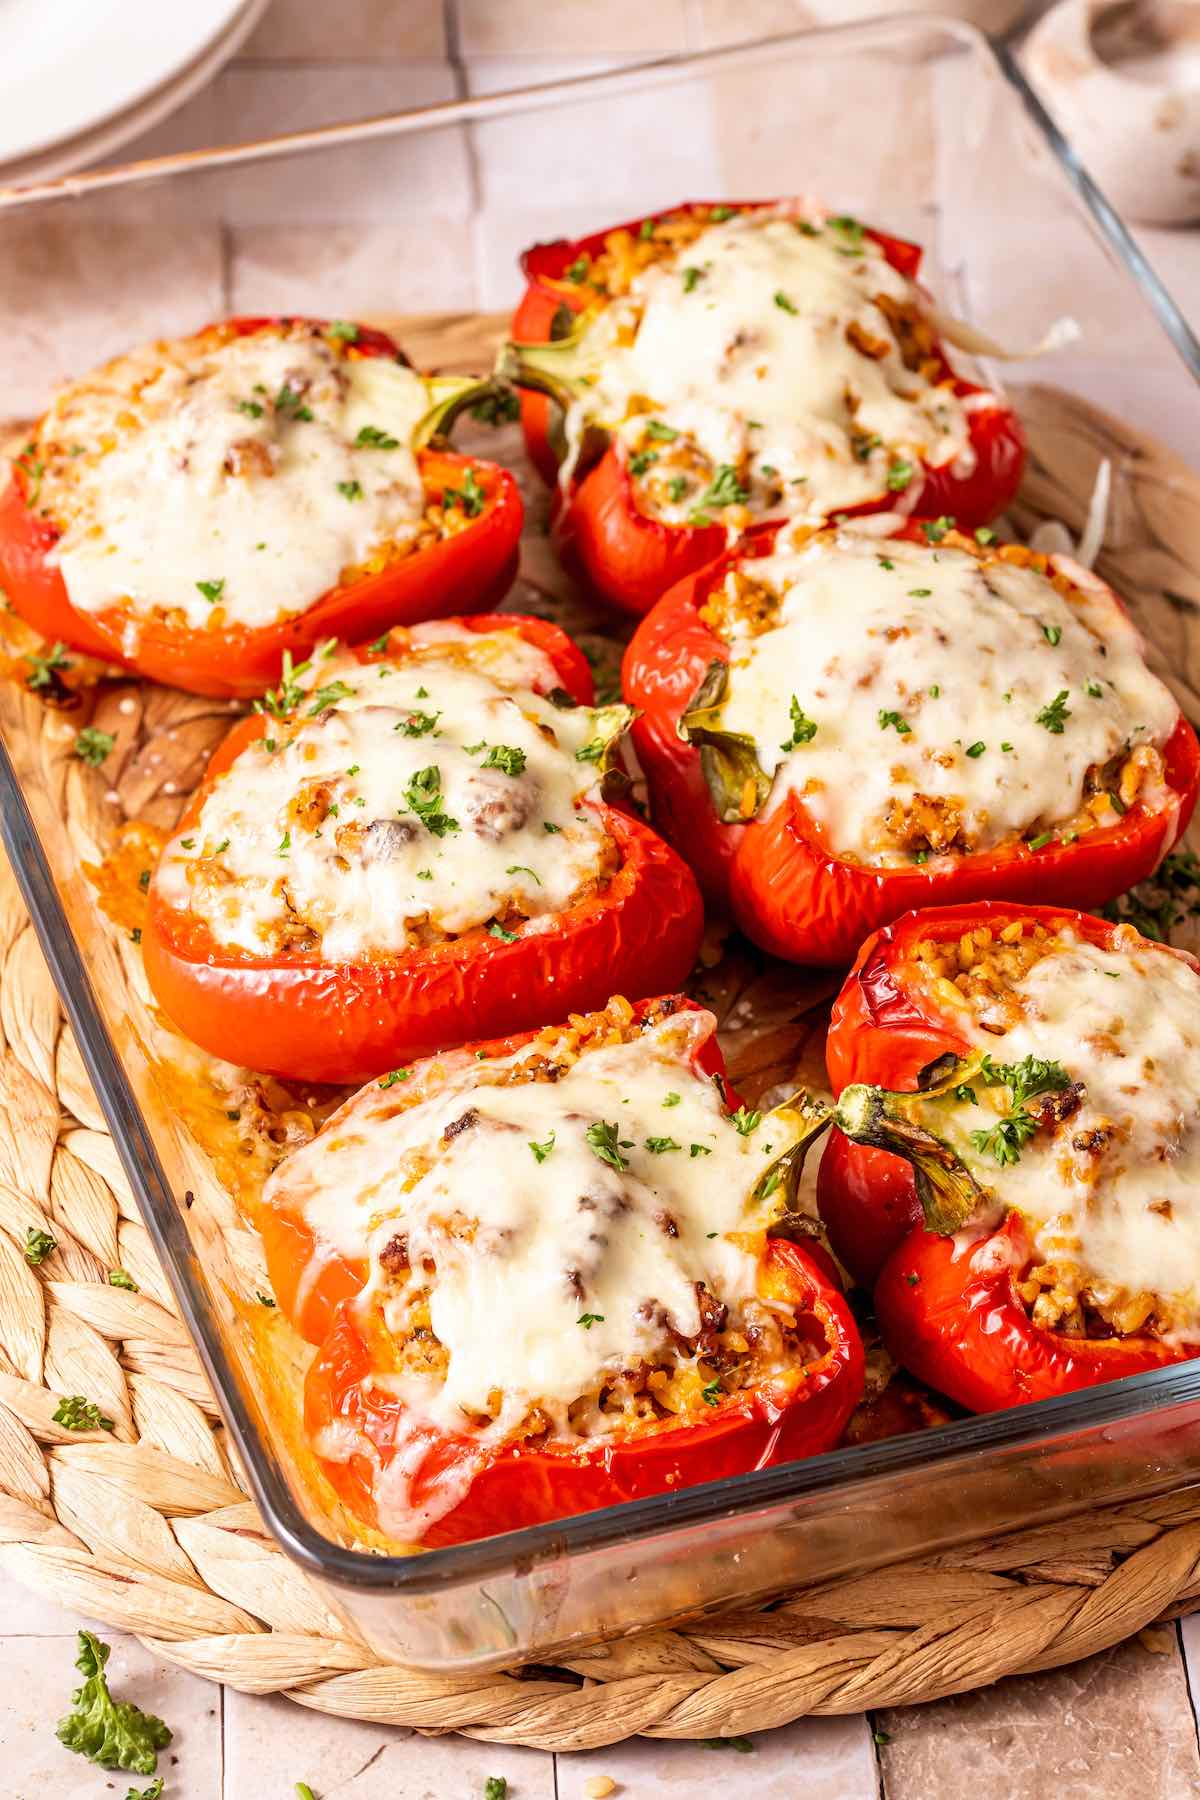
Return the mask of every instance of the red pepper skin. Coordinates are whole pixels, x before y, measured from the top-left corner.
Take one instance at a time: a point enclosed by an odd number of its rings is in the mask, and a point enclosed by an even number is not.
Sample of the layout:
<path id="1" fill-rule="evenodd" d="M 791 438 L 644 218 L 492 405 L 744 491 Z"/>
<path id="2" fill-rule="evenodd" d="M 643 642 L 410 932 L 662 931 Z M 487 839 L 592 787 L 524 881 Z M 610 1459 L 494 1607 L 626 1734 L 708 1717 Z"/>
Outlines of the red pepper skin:
<path id="1" fill-rule="evenodd" d="M 254 1221 L 262 1239 L 273 1291 L 281 1311 L 307 1341 L 320 1347 L 333 1330 L 341 1305 L 354 1299 L 368 1283 L 368 1260 L 332 1252 L 329 1244 L 319 1243 L 303 1214 L 291 1208 L 285 1196 L 279 1203 L 259 1206 Z M 691 1066 L 703 1076 L 720 1076 L 725 1086 L 727 1107 L 734 1109 L 741 1103 L 726 1081 L 724 1061 L 715 1032 L 694 1053 Z M 501 1038 L 465 1045 L 465 1053 L 486 1060 L 505 1057 L 517 1051 L 539 1034 L 535 1028 Z M 678 995 L 640 1001 L 632 1009 L 637 1020 L 669 998 L 677 1012 L 704 1010 L 689 998 Z M 836 1286 L 838 1281 L 832 1260 L 821 1245 L 807 1242 L 805 1248 Z M 420 1090 L 423 1069 L 415 1066 L 404 1091 L 410 1095 Z"/>
<path id="2" fill-rule="evenodd" d="M 231 1045 L 244 1065 L 288 1079 L 355 1083 L 473 1037 L 489 1038 L 604 1005 L 613 991 L 639 996 L 682 983 L 694 960 L 704 923 L 701 897 L 686 865 L 654 832 L 621 808 L 597 803 L 596 810 L 621 853 L 621 863 L 607 888 L 561 913 L 548 925 L 502 943 L 481 928 L 448 942 L 369 962 L 333 964 L 301 951 L 264 959 L 217 944 L 202 921 L 152 891 L 142 943 L 148 979 L 162 1008 L 184 1034 L 216 1055 L 228 1055 Z M 547 622 L 515 615 L 475 615 L 455 622 L 474 630 L 514 629 L 550 653 L 562 686 L 580 703 L 590 703 L 592 688 L 585 660 L 563 633 Z M 269 730 L 269 720 L 258 714 L 240 720 L 216 751 L 180 827 L 197 819 L 211 786 L 249 743 Z"/>
<path id="3" fill-rule="evenodd" d="M 1051 843 L 1034 852 L 1023 844 L 900 868 L 872 869 L 840 859 L 826 849 L 801 800 L 792 794 L 772 813 L 743 825 L 722 824 L 711 802 L 696 749 L 679 738 L 677 725 L 712 661 L 729 659 L 729 647 L 699 617 L 706 599 L 734 564 L 771 550 L 766 539 L 751 550 L 732 551 L 669 591 L 639 627 L 624 657 L 623 687 L 631 703 L 642 710 L 633 730 L 635 749 L 650 786 L 655 823 L 699 873 L 710 903 L 731 912 L 746 935 L 775 956 L 802 964 L 847 965 L 869 934 L 914 908 L 979 900 L 1048 901 L 1072 907 L 1098 907 L 1150 875 L 1188 827 L 1200 788 L 1200 742 L 1182 714 L 1163 750 L 1165 777 L 1175 801 L 1154 813 L 1137 804 L 1111 826 L 1095 830 L 1071 844 Z M 909 523 L 892 536 L 921 541 L 919 524 Z"/>
<path id="4" fill-rule="evenodd" d="M 924 938 L 953 943 L 967 931 L 986 927 L 997 933 L 1020 919 L 1054 930 L 1069 927 L 1083 939 L 1104 948 L 1114 948 L 1118 925 L 1067 908 L 986 903 L 937 908 L 910 914 L 878 932 L 865 943 L 833 1007 L 827 1043 L 827 1068 L 835 1097 L 849 1084 L 863 1082 L 896 1091 L 916 1091 L 921 1070 L 948 1052 L 963 1057 L 972 1049 L 953 1011 L 940 1009 L 928 989 L 904 979 L 915 945 Z M 817 1205 L 837 1255 L 863 1287 L 874 1287 L 884 1266 L 910 1238 L 928 1239 L 909 1163 L 875 1147 L 853 1144 L 834 1128 L 826 1146 L 817 1177 Z M 1184 952 L 1162 947 L 1162 953 L 1183 958 L 1200 971 L 1200 964 Z M 953 1392 L 941 1378 L 932 1384 L 948 1394 Z"/>
<path id="5" fill-rule="evenodd" d="M 209 696 L 250 698 L 278 680 L 285 651 L 299 662 L 324 638 L 367 639 L 387 628 L 494 606 L 504 598 L 515 576 L 524 509 L 513 476 L 496 465 L 442 451 L 422 449 L 417 459 L 425 492 L 431 500 L 460 485 L 471 468 L 484 494 L 481 512 L 465 529 L 362 579 L 328 591 L 303 612 L 256 630 L 238 625 L 203 631 L 178 626 L 116 606 L 98 614 L 83 614 L 71 605 L 61 573 L 49 558 L 62 533 L 27 504 L 28 477 L 19 462 L 0 496 L 0 582 L 16 610 L 50 642 L 58 641 L 171 686 Z M 405 361 L 392 339 L 362 327 L 352 354 Z M 242 318 L 230 322 L 240 336 L 288 321 Z"/>
<path id="6" fill-rule="evenodd" d="M 631 614 L 642 615 L 678 581 L 719 555 L 728 538 L 723 526 L 693 527 L 665 525 L 638 510 L 624 456 L 611 445 L 595 465 L 558 497 L 553 533 L 564 561 L 604 600 Z M 1026 453 L 1024 433 L 1014 411 L 998 400 L 972 413 L 969 430 L 974 464 L 968 474 L 953 474 L 952 465 L 922 466 L 922 486 L 913 483 L 906 499 L 926 516 L 951 515 L 966 529 L 986 524 L 1009 505 L 1020 484 Z M 637 234 L 645 219 L 637 219 L 574 241 L 560 240 L 534 245 L 520 259 L 527 286 L 513 319 L 513 339 L 521 343 L 550 342 L 552 323 L 561 306 L 576 314 L 586 309 L 587 292 L 565 280 L 565 270 L 581 256 L 599 254 L 612 228 Z M 521 416 L 528 454 L 548 484 L 558 482 L 558 461 L 550 439 L 551 402 L 543 393 L 522 393 Z M 922 256 L 921 247 L 869 228 L 867 232 L 902 276 L 916 280 Z M 941 350 L 936 352 L 959 397 L 985 391 L 956 375 Z M 892 509 L 898 497 L 890 492 L 847 513 L 867 513 Z M 691 202 L 647 216 L 655 220 L 710 202 Z M 749 529 L 748 538 L 778 529 L 775 521 Z M 725 203 L 737 206 L 769 206 L 773 201 Z"/>
<path id="7" fill-rule="evenodd" d="M 882 1268 L 874 1295 L 879 1326 L 893 1355 L 922 1380 L 973 1412 L 985 1412 L 1037 1401 L 1189 1359 L 1194 1350 L 1172 1349 L 1154 1339 L 1091 1340 L 1068 1336 L 1033 1324 L 1015 1289 L 1016 1271 L 1028 1260 L 1020 1221 L 1012 1214 L 1003 1226 L 968 1247 L 920 1228 L 905 1237 Z"/>
<path id="8" fill-rule="evenodd" d="M 704 1422 L 663 1421 L 602 1442 L 573 1447 L 501 1448 L 480 1460 L 457 1507 L 426 1531 L 423 1541 L 430 1548 L 464 1542 L 814 1455 L 836 1445 L 863 1390 L 863 1351 L 855 1323 L 840 1292 L 799 1244 L 771 1239 L 761 1265 L 760 1283 L 809 1319 L 828 1347 L 806 1372 L 778 1379 L 721 1404 Z M 413 1426 L 399 1401 L 368 1382 L 373 1360 L 370 1345 L 345 1307 L 309 1370 L 305 1391 L 305 1423 L 311 1438 L 335 1419 L 368 1436 L 383 1469 L 401 1451 L 419 1467 L 413 1498 L 416 1503 L 477 1458 L 472 1440 L 425 1425 Z M 373 1459 L 358 1453 L 345 1462 L 321 1462 L 328 1479 L 356 1517 L 376 1523 Z"/>

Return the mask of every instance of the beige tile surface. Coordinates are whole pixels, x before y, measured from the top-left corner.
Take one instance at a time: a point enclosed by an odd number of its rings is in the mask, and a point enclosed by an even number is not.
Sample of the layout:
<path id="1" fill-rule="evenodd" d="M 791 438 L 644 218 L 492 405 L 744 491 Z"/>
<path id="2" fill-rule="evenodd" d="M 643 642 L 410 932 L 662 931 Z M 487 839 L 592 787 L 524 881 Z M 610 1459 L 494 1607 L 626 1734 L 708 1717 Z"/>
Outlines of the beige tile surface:
<path id="1" fill-rule="evenodd" d="M 456 0 L 460 46 L 465 57 L 527 55 L 532 50 L 560 53 L 637 55 L 684 49 L 688 46 L 687 0 L 659 0 L 652 6 L 641 0 L 560 0 L 551 11 L 539 0 Z"/>
<path id="2" fill-rule="evenodd" d="M 367 61 L 379 57 L 442 58 L 446 53 L 445 10 L 436 0 L 333 0 L 330 5 L 311 0 L 275 0 L 242 49 L 240 58 L 293 61 Z"/>
<path id="3" fill-rule="evenodd" d="M 741 1800 L 830 1800 L 875 1800 L 877 1790 L 875 1754 L 868 1725 L 861 1716 L 811 1719 L 742 1741 L 748 1748 L 640 1739 L 606 1749 L 557 1758 L 557 1800 L 587 1800 L 589 1781 L 606 1776 L 618 1785 L 612 1800 L 697 1800 L 706 1795 L 734 1796 Z"/>

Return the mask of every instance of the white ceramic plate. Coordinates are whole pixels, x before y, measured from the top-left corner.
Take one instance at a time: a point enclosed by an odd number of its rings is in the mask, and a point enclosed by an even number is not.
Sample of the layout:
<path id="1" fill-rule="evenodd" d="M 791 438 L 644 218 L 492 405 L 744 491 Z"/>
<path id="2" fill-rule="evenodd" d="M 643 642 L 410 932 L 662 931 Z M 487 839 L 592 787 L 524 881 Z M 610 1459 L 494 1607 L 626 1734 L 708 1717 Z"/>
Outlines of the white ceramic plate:
<path id="1" fill-rule="evenodd" d="M 264 9 L 265 0 L 52 0 L 0 0 L 0 180 L 11 181 L 60 172 L 111 151 L 116 144 L 148 128 L 185 100 L 231 55 Z"/>

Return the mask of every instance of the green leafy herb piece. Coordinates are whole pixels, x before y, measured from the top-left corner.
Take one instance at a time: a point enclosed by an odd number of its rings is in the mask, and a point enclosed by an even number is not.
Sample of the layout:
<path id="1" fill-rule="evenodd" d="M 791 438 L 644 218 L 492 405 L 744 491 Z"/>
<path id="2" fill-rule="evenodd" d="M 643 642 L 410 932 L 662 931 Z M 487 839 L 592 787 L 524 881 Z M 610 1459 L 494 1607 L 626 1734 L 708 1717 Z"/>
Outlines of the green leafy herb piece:
<path id="1" fill-rule="evenodd" d="M 551 1130 L 547 1138 L 541 1142 L 529 1141 L 529 1147 L 537 1163 L 542 1164 L 551 1153 L 555 1145 L 556 1135 L 555 1131 Z"/>
<path id="2" fill-rule="evenodd" d="M 354 343 L 358 341 L 360 336 L 360 327 L 355 323 L 338 319 L 330 322 L 327 329 L 327 335 L 334 340 L 349 343 Z"/>
<path id="3" fill-rule="evenodd" d="M 290 420 L 310 423 L 313 417 L 312 411 L 304 402 L 301 394 L 285 382 L 275 397 L 275 408 L 277 413 Z"/>
<path id="4" fill-rule="evenodd" d="M 928 588 L 915 588 L 908 591 L 910 597 L 914 597 L 923 598 L 931 596 L 932 590 Z"/>
<path id="5" fill-rule="evenodd" d="M 923 522 L 921 528 L 927 542 L 932 543 L 938 543 L 943 540 L 947 532 L 955 528 L 956 522 L 954 518 L 943 515 L 934 520 Z"/>
<path id="6" fill-rule="evenodd" d="M 460 823 L 442 810 L 441 775 L 437 765 L 430 765 L 416 773 L 406 786 L 403 797 L 407 808 L 413 812 L 428 831 L 439 838 L 460 830 Z"/>
<path id="7" fill-rule="evenodd" d="M 489 747 L 481 765 L 484 768 L 495 768 L 514 778 L 522 774 L 526 768 L 527 758 L 525 751 L 517 747 L 502 745 L 494 745 Z"/>
<path id="8" fill-rule="evenodd" d="M 76 736 L 74 746 L 75 754 L 91 767 L 98 768 L 113 750 L 116 737 L 91 725 L 82 729 Z"/>
<path id="9" fill-rule="evenodd" d="M 678 431 L 661 421 L 654 419 L 648 419 L 645 424 L 645 435 L 652 439 L 664 442 L 674 442 L 679 436 Z"/>
<path id="10" fill-rule="evenodd" d="M 658 453 L 653 451 L 641 451 L 630 456 L 628 464 L 631 473 L 636 477 L 643 475 L 658 459 Z"/>
<path id="11" fill-rule="evenodd" d="M 127 1791 L 125 1800 L 160 1800 L 164 1790 L 164 1780 L 163 1776 L 158 1776 L 145 1789 L 137 1789 L 130 1787 Z"/>
<path id="12" fill-rule="evenodd" d="M 1035 715 L 1035 722 L 1041 725 L 1053 734 L 1059 735 L 1063 733 L 1066 719 L 1070 717 L 1070 710 L 1066 704 L 1069 697 L 1069 690 L 1061 690 L 1056 697 Z"/>
<path id="13" fill-rule="evenodd" d="M 774 294 L 773 298 L 775 306 L 789 314 L 796 315 L 799 310 L 785 292 L 778 289 Z"/>
<path id="14" fill-rule="evenodd" d="M 733 465 L 721 464 L 717 468 L 711 482 L 700 498 L 700 505 L 720 508 L 728 505 L 742 503 L 748 498 L 748 489 L 742 484 Z"/>
<path id="15" fill-rule="evenodd" d="M 681 1103 L 681 1095 L 676 1092 L 668 1092 L 662 1103 L 663 1107 L 668 1108 L 673 1108 Z"/>
<path id="16" fill-rule="evenodd" d="M 585 1132 L 585 1140 L 597 1158 L 621 1173 L 628 1169 L 628 1162 L 622 1153 L 619 1141 L 619 1129 L 616 1123 L 597 1121 L 589 1125 Z"/>
<path id="17" fill-rule="evenodd" d="M 498 922 L 494 921 L 487 926 L 488 934 L 505 943 L 512 943 L 516 941 L 518 934 L 509 931 Z"/>
<path id="18" fill-rule="evenodd" d="M 887 571 L 893 571 L 895 567 L 894 561 L 885 556 L 878 556 L 877 561 L 880 567 Z"/>
<path id="19" fill-rule="evenodd" d="M 828 225 L 846 239 L 849 246 L 856 252 L 862 247 L 864 239 L 864 227 L 858 220 L 848 215 L 839 215 L 828 219 Z"/>
<path id="20" fill-rule="evenodd" d="M 262 417 L 264 409 L 260 402 L 253 400 L 239 400 L 236 404 L 236 410 L 249 417 L 257 419 Z"/>
<path id="21" fill-rule="evenodd" d="M 719 1379 L 715 1379 L 703 1386 L 701 1396 L 705 1404 L 711 1407 L 719 1406 L 722 1396 L 722 1391 Z"/>
<path id="22" fill-rule="evenodd" d="M 644 1140 L 646 1149 L 655 1154 L 661 1154 L 682 1149 L 682 1145 L 672 1137 L 666 1136 L 651 1136 Z"/>
<path id="23" fill-rule="evenodd" d="M 393 728 L 397 733 L 410 738 L 418 738 L 432 733 L 436 728 L 442 712 L 430 714 L 422 710 L 415 710 Z"/>
<path id="24" fill-rule="evenodd" d="M 26 479 L 25 504 L 27 508 L 35 507 L 40 496 L 41 482 L 45 472 L 45 464 L 33 456 L 34 445 L 30 443 L 16 460 L 16 465 L 22 472 Z"/>
<path id="25" fill-rule="evenodd" d="M 880 709 L 877 714 L 877 722 L 880 729 L 893 727 L 900 736 L 911 734 L 911 728 L 908 723 L 898 711 Z"/>
<path id="26" fill-rule="evenodd" d="M 322 686 L 315 691 L 312 704 L 305 716 L 309 718 L 315 718 L 339 701 L 353 696 L 355 690 L 340 679 Z"/>
<path id="27" fill-rule="evenodd" d="M 297 1782 L 295 1785 L 295 1792 L 296 1800 L 317 1800 L 317 1796 L 314 1793 L 310 1785 L 304 1782 Z"/>
<path id="28" fill-rule="evenodd" d="M 389 644 L 391 633 L 390 627 L 368 646 L 369 654 L 380 655 L 385 653 Z"/>
<path id="29" fill-rule="evenodd" d="M 902 459 L 895 459 L 890 463 L 887 474 L 886 481 L 888 489 L 892 491 L 902 491 L 909 486 L 913 478 L 914 472 L 913 465 L 909 462 Z"/>
<path id="30" fill-rule="evenodd" d="M 378 1082 L 379 1088 L 386 1090 L 397 1084 L 408 1080 L 411 1075 L 411 1070 L 407 1068 L 399 1068 L 390 1072 Z"/>
<path id="31" fill-rule="evenodd" d="M 1062 637 L 1062 628 L 1057 625 L 1043 625 L 1042 629 L 1044 638 L 1053 647 L 1057 647 Z"/>
<path id="32" fill-rule="evenodd" d="M 1028 1056 L 1015 1064 L 997 1064 L 986 1054 L 980 1064 L 978 1079 L 988 1086 L 1005 1086 L 1010 1092 L 1010 1112 L 990 1127 L 972 1131 L 971 1143 L 981 1154 L 990 1155 L 999 1166 L 1008 1166 L 1018 1161 L 1024 1146 L 1039 1128 L 1039 1121 L 1027 1112 L 1026 1102 L 1043 1093 L 1062 1090 L 1070 1085 L 1070 1079 L 1063 1066 L 1055 1061 Z"/>
<path id="33" fill-rule="evenodd" d="M 586 280 L 590 265 L 590 259 L 585 253 L 574 260 L 564 271 L 564 278 L 574 284 L 581 284 Z"/>
<path id="34" fill-rule="evenodd" d="M 701 1156 L 707 1156 L 712 1154 L 711 1147 L 706 1146 L 693 1142 L 690 1146 L 690 1155 L 693 1160 Z"/>
<path id="35" fill-rule="evenodd" d="M 108 1277 L 108 1285 L 136 1293 L 140 1291 L 139 1287 L 125 1269 L 119 1267 L 110 1270 Z"/>
<path id="36" fill-rule="evenodd" d="M 996 532 L 990 527 L 978 527 L 973 534 L 978 544 L 985 547 L 993 543 L 996 538 Z"/>
<path id="37" fill-rule="evenodd" d="M 368 424 L 360 428 L 355 439 L 356 447 L 389 451 L 400 447 L 399 440 L 388 432 L 376 426 Z"/>
<path id="38" fill-rule="evenodd" d="M 354 502 L 362 499 L 364 495 L 363 488 L 359 480 L 337 481 L 337 491 L 348 501 Z"/>
<path id="39" fill-rule="evenodd" d="M 691 293 L 702 278 L 705 272 L 702 268 L 695 266 L 687 266 L 682 271 L 682 284 L 684 293 Z"/>
<path id="40" fill-rule="evenodd" d="M 57 1249 L 57 1240 L 50 1234 L 37 1228 L 31 1227 L 27 1229 L 23 1250 L 26 1261 L 32 1266 L 38 1266 Z"/>
<path id="41" fill-rule="evenodd" d="M 1200 913 L 1200 860 L 1189 849 L 1168 854 L 1154 875 L 1100 909 L 1101 916 L 1113 922 L 1130 924 L 1144 936 L 1155 942 L 1169 943 L 1171 928 Z"/>
<path id="42" fill-rule="evenodd" d="M 256 1290 L 255 1297 L 259 1304 L 268 1309 L 274 1309 L 277 1303 L 274 1298 L 264 1293 L 260 1290 Z"/>
<path id="43" fill-rule="evenodd" d="M 275 855 L 282 856 L 290 853 L 291 843 L 290 827 L 283 833 Z"/>
<path id="44" fill-rule="evenodd" d="M 968 758 L 976 759 L 986 752 L 986 744 L 981 741 L 977 741 L 966 749 L 965 753 Z"/>
<path id="45" fill-rule="evenodd" d="M 594 1323 L 605 1321 L 605 1315 L 601 1315 L 596 1313 L 585 1313 L 578 1318 L 577 1323 L 589 1331 Z"/>
<path id="46" fill-rule="evenodd" d="M 753 1753 L 756 1747 L 747 1737 L 732 1736 L 700 1741 L 705 1748 L 720 1750 L 728 1749 L 742 1754 Z"/>
<path id="47" fill-rule="evenodd" d="M 73 666 L 66 656 L 66 645 L 56 640 L 47 656 L 26 655 L 22 658 L 30 665 L 30 672 L 25 681 L 26 687 L 35 692 L 53 689 L 59 685 L 57 678 L 58 672 L 69 669 Z"/>
<path id="48" fill-rule="evenodd" d="M 548 834 L 555 835 L 561 834 L 562 828 L 556 824 L 548 821 L 543 821 L 543 831 Z"/>
<path id="49" fill-rule="evenodd" d="M 478 480 L 475 468 L 470 466 L 459 489 L 448 488 L 443 491 L 442 500 L 444 506 L 456 506 L 469 518 L 477 517 L 482 511 L 486 500 L 486 495 Z"/>
<path id="50" fill-rule="evenodd" d="M 160 1718 L 144 1712 L 131 1702 L 114 1702 L 108 1686 L 105 1671 L 111 1648 L 89 1631 L 78 1632 L 78 1652 L 75 1665 L 85 1679 L 72 1696 L 72 1710 L 59 1721 L 55 1734 L 65 1747 L 104 1768 L 144 1775 L 154 1775 L 158 1752 L 170 1744 L 172 1733 Z"/>
<path id="51" fill-rule="evenodd" d="M 1085 691 L 1091 698 L 1103 698 L 1103 691 L 1102 687 L 1099 683 L 1092 680 L 1088 680 L 1085 685 Z"/>
<path id="52" fill-rule="evenodd" d="M 523 873 L 527 875 L 539 886 L 543 885 L 541 879 L 532 868 L 526 865 L 509 865 L 506 869 L 506 873 L 510 875 L 519 873 Z"/>
<path id="53" fill-rule="evenodd" d="M 762 1112 L 749 1110 L 743 1104 L 730 1116 L 730 1120 L 741 1137 L 749 1136 L 757 1129 L 763 1118 Z"/>
<path id="54" fill-rule="evenodd" d="M 55 1422 L 73 1431 L 106 1430 L 110 1432 L 114 1430 L 114 1421 L 101 1413 L 97 1404 L 80 1395 L 63 1396 L 52 1417 Z"/>

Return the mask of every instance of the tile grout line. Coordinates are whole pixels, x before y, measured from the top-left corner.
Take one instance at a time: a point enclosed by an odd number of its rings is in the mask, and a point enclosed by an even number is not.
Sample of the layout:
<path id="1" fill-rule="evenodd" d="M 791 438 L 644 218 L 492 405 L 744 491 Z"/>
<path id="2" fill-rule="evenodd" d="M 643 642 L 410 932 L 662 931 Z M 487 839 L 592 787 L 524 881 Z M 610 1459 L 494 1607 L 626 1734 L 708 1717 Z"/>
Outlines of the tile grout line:
<path id="1" fill-rule="evenodd" d="M 881 1746 L 878 1739 L 875 1713 L 868 1711 L 863 1714 L 863 1722 L 869 1738 L 875 1773 L 875 1800 L 887 1800 L 887 1794 L 881 1754 Z"/>

